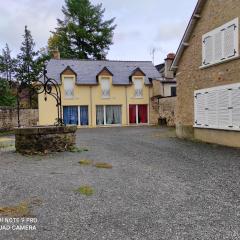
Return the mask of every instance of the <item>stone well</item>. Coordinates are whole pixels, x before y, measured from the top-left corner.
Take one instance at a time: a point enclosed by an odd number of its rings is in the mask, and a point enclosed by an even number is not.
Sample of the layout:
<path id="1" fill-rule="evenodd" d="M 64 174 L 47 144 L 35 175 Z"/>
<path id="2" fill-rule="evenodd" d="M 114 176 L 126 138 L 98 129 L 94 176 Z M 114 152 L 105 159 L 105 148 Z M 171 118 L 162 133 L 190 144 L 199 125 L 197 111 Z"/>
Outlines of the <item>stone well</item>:
<path id="1" fill-rule="evenodd" d="M 37 126 L 35 127 L 27 127 L 15 128 L 15 147 L 17 152 L 24 154 L 50 153 L 53 152 L 61 152 L 69 150 L 75 146 L 76 140 L 76 132 L 77 126 Z"/>

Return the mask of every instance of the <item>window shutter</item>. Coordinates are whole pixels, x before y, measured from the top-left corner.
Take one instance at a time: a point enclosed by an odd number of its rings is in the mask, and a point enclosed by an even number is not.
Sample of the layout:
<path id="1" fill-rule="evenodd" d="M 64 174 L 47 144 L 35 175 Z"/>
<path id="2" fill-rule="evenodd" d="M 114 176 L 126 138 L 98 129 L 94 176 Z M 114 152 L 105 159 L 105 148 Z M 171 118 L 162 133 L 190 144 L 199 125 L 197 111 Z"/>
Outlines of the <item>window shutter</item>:
<path id="1" fill-rule="evenodd" d="M 198 126 L 204 126 L 205 124 L 205 94 L 203 93 L 199 93 L 195 94 L 195 125 Z"/>
<path id="2" fill-rule="evenodd" d="M 217 61 L 221 61 L 223 58 L 223 40 L 222 35 L 223 37 L 223 31 L 216 31 L 215 35 L 214 36 L 214 60 Z"/>
<path id="3" fill-rule="evenodd" d="M 218 123 L 217 119 L 218 119 L 217 113 L 217 109 L 218 101 L 217 91 L 209 91 L 207 95 L 207 110 L 208 116 L 207 121 L 208 119 L 207 125 L 213 127 L 217 127 Z M 205 108 L 206 110 L 206 107 Z"/>
<path id="4" fill-rule="evenodd" d="M 203 43 L 203 56 L 204 54 L 203 63 L 204 65 L 208 65 L 208 64 L 212 63 L 213 59 L 213 38 L 212 36 L 208 36 L 204 38 Z"/>
<path id="5" fill-rule="evenodd" d="M 239 87 L 232 90 L 232 124 L 234 128 L 240 128 L 240 89 Z"/>
<path id="6" fill-rule="evenodd" d="M 218 107 L 218 124 L 219 128 L 225 128 L 229 127 L 229 91 L 228 91 L 224 89 L 223 90 L 219 90 L 218 95 L 219 100 Z"/>
<path id="7" fill-rule="evenodd" d="M 235 56 L 237 52 L 236 53 L 235 45 L 236 47 L 235 38 L 235 34 L 237 33 L 236 29 L 236 25 L 234 24 L 232 25 L 227 27 L 227 28 L 224 32 L 224 55 L 226 58 L 230 58 Z"/>
<path id="8" fill-rule="evenodd" d="M 203 66 L 214 64 L 239 56 L 239 19 L 237 18 L 203 35 L 202 40 L 203 41 L 202 46 L 202 62 Z"/>

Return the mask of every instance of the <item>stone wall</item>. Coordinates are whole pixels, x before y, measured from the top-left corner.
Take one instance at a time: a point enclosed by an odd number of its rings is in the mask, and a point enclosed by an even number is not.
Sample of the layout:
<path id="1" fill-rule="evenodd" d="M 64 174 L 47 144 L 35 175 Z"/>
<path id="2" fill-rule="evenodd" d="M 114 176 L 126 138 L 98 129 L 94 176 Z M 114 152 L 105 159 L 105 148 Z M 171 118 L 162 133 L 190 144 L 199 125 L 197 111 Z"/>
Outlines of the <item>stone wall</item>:
<path id="1" fill-rule="evenodd" d="M 164 123 L 166 121 L 167 126 L 175 126 L 175 111 L 176 101 L 176 97 L 170 97 L 166 98 L 162 98 L 158 100 L 157 98 L 152 99 L 152 107 L 150 113 L 150 117 L 152 121 L 151 123 L 154 124 Z"/>
<path id="2" fill-rule="evenodd" d="M 178 65 L 177 78 L 177 91 L 176 114 L 176 121 L 177 135 L 180 137 L 185 137 L 190 138 L 194 137 L 193 122 L 194 124 L 194 91 L 200 89 L 239 82 L 240 76 L 239 65 L 240 67 L 240 59 L 237 59 L 206 68 L 200 69 L 202 62 L 202 35 L 240 16 L 240 7 L 239 0 L 224 1 L 216 0 L 207 0 L 200 17 L 192 33 L 189 41 L 189 45 L 185 50 Z M 226 136 L 227 132 L 225 132 Z"/>
<path id="3" fill-rule="evenodd" d="M 17 126 L 17 109 L 15 108 L 4 107 L 0 107 L 0 131 L 3 130 L 10 130 Z M 32 126 L 37 125 L 38 119 L 38 109 L 21 109 L 20 112 L 20 122 L 22 126 Z"/>
<path id="4" fill-rule="evenodd" d="M 29 155 L 43 153 L 45 154 L 53 152 L 61 152 L 70 150 L 74 148 L 76 143 L 76 134 L 77 126 L 49 126 L 43 127 L 33 127 L 15 128 L 15 145 L 16 151 L 22 154 L 31 154 Z"/>

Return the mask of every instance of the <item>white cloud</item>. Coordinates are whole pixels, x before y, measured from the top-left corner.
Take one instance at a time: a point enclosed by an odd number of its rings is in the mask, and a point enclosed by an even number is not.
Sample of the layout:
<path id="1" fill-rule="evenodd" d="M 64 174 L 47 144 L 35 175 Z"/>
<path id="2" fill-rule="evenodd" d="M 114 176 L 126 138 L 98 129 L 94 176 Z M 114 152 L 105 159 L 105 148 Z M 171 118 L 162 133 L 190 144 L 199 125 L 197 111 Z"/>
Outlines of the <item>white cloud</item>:
<path id="1" fill-rule="evenodd" d="M 162 49 L 156 53 L 160 62 L 164 58 L 166 53 L 170 51 L 175 51 L 178 45 L 187 23 L 197 0 L 181 0 L 181 4 L 176 0 L 170 0 L 166 1 L 160 0 L 90 0 L 94 4 L 103 2 L 103 7 L 106 8 L 105 19 L 116 17 L 115 23 L 118 25 L 115 31 L 114 38 L 114 44 L 110 48 L 108 58 L 117 59 L 127 59 L 150 60 L 149 48 L 152 46 Z M 13 0 L 9 1 L 2 1 L 0 12 L 0 49 L 7 41 L 15 54 L 19 51 L 25 24 L 31 31 L 38 48 L 45 46 L 50 35 L 50 31 L 56 27 L 56 18 L 62 18 L 61 8 L 65 0 Z"/>
<path id="2" fill-rule="evenodd" d="M 176 41 L 174 40 L 178 39 L 183 36 L 183 34 L 186 28 L 186 21 L 178 22 L 172 22 L 168 21 L 170 22 L 161 23 L 159 27 L 157 28 L 155 40 L 161 42 L 172 41 Z"/>

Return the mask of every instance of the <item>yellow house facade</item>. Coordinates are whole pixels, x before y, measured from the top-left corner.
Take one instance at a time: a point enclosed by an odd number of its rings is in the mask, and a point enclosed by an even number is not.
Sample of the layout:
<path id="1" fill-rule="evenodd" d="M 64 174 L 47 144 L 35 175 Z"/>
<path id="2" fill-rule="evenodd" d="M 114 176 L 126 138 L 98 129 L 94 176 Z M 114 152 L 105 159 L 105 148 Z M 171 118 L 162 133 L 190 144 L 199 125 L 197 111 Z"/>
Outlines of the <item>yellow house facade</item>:
<path id="1" fill-rule="evenodd" d="M 151 123 L 150 113 L 151 107 L 151 98 L 153 95 L 152 81 L 159 78 L 159 74 L 151 62 L 107 61 L 75 60 L 62 60 L 51 59 L 47 66 L 47 76 L 54 79 L 60 84 L 61 93 L 63 118 L 65 125 L 72 124 L 82 127 L 122 126 L 135 125 L 147 125 Z M 45 102 L 45 94 L 39 94 L 39 125 L 51 125 L 56 122 L 57 114 L 56 100 L 48 95 Z"/>

